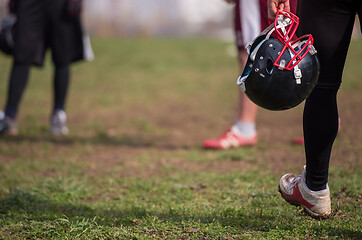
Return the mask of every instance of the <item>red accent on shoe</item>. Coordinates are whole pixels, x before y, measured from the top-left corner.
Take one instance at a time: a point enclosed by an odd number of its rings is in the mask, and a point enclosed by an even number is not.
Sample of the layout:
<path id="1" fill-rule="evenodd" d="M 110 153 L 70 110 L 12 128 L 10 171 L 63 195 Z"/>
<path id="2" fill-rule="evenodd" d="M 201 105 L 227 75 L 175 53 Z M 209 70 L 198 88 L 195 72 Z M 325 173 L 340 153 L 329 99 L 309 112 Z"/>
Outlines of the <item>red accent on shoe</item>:
<path id="1" fill-rule="evenodd" d="M 204 148 L 211 149 L 227 149 L 231 147 L 254 146 L 257 142 L 257 135 L 254 136 L 250 138 L 246 138 L 242 136 L 237 135 L 234 133 L 229 129 L 220 137 L 216 139 L 209 139 L 204 141 L 203 144 Z"/>
<path id="2" fill-rule="evenodd" d="M 296 205 L 300 205 L 310 209 L 315 206 L 313 205 L 304 199 L 300 192 L 298 184 L 294 184 L 296 185 L 293 188 L 293 193 L 290 195 L 286 193 L 282 192 L 281 193 L 285 200 L 292 204 Z"/>
<path id="3" fill-rule="evenodd" d="M 293 144 L 298 145 L 304 145 L 304 138 L 302 137 L 298 138 L 293 139 Z"/>

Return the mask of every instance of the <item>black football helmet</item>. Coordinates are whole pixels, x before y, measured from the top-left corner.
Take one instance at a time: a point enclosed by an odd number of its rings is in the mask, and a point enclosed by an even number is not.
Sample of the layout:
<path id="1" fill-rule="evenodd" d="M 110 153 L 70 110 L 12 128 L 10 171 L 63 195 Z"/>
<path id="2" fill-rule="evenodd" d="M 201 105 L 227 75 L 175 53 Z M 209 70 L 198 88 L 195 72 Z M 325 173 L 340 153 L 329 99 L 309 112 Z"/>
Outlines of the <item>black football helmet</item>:
<path id="1" fill-rule="evenodd" d="M 305 35 L 299 38 L 295 38 L 295 33 L 299 23 L 298 17 L 287 11 L 278 11 L 274 23 L 267 28 L 247 46 L 249 56 L 242 75 L 238 78 L 237 83 L 247 96 L 252 101 L 257 105 L 266 109 L 273 110 L 285 110 L 295 107 L 307 98 L 316 84 L 319 74 L 319 63 L 315 49 L 313 45 L 313 39 L 311 35 Z"/>
<path id="2" fill-rule="evenodd" d="M 0 50 L 4 53 L 10 55 L 13 53 L 14 47 L 14 26 L 16 22 L 16 16 L 12 14 L 10 14 L 1 20 L 0 25 Z"/>

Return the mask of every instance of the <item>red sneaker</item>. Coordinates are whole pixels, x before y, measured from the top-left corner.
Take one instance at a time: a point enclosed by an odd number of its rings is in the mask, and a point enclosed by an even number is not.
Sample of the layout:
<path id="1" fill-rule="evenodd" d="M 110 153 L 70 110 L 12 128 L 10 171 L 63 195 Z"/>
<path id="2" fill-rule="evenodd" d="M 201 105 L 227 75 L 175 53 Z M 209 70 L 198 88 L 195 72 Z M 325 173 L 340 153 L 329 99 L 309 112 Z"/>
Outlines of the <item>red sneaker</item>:
<path id="1" fill-rule="evenodd" d="M 331 216 L 331 206 L 330 193 L 328 185 L 326 189 L 318 191 L 313 191 L 309 189 L 305 182 L 305 176 L 306 172 L 305 168 L 301 176 L 297 176 L 290 174 L 286 174 L 281 177 L 278 185 L 279 191 L 284 199 L 289 203 L 296 206 L 302 206 L 307 213 L 311 216 L 317 218 L 327 218 Z"/>
<path id="2" fill-rule="evenodd" d="M 304 138 L 302 137 L 298 138 L 293 139 L 292 143 L 296 145 L 304 145 Z"/>
<path id="3" fill-rule="evenodd" d="M 204 148 L 211 149 L 228 149 L 232 147 L 252 146 L 256 145 L 257 141 L 257 135 L 253 136 L 255 137 L 248 138 L 238 135 L 234 134 L 229 128 L 222 136 L 217 139 L 209 139 L 204 141 L 203 144 Z"/>

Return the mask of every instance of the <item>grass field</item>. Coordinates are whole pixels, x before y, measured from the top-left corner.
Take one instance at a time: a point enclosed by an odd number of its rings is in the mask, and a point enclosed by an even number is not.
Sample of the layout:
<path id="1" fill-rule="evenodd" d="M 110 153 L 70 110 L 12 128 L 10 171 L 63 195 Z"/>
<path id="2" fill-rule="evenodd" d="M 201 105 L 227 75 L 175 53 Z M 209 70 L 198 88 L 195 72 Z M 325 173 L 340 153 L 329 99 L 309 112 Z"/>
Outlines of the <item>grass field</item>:
<path id="1" fill-rule="evenodd" d="M 73 77 L 67 105 L 68 121 L 71 134 L 63 139 L 50 136 L 48 128 L 52 97 L 52 65 L 48 60 L 43 69 L 33 68 L 27 90 L 22 101 L 18 119 L 19 137 L 0 137 L 0 239 L 362 239 L 362 127 L 362 73 L 361 69 L 362 51 L 362 38 L 351 43 L 339 99 L 341 126 L 332 155 L 329 184 L 331 190 L 333 217 L 326 220 L 316 220 L 309 217 L 301 210 L 284 202 L 277 191 L 278 178 L 287 171 L 299 174 L 304 163 L 304 147 L 291 145 L 289 140 L 302 135 L 301 120 L 303 105 L 281 112 L 259 111 L 257 126 L 260 140 L 257 146 L 223 151 L 205 151 L 201 146 L 203 139 L 217 136 L 234 121 L 237 102 L 237 90 L 236 81 L 239 71 L 232 44 L 208 39 L 96 39 L 92 40 L 96 58 L 93 62 L 75 64 L 72 69 Z M 1 54 L 0 59 L 0 108 L 4 105 L 11 59 Z"/>

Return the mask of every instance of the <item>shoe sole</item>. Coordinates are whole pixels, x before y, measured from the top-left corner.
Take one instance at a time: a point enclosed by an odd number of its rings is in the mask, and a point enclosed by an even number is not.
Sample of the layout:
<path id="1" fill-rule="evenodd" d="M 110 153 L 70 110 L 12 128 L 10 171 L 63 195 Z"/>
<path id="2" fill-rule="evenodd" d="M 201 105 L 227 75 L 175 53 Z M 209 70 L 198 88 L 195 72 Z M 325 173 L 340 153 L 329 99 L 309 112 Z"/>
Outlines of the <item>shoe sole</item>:
<path id="1" fill-rule="evenodd" d="M 232 145 L 228 147 L 216 146 L 205 146 L 204 144 L 203 148 L 206 149 L 221 150 L 225 150 L 234 148 L 251 147 L 256 146 L 257 143 L 244 143 L 246 144 L 242 144 L 237 146 Z"/>
<path id="2" fill-rule="evenodd" d="M 18 130 L 8 130 L 0 132 L 0 136 L 8 136 L 13 137 L 18 135 Z"/>
<path id="3" fill-rule="evenodd" d="M 54 136 L 58 136 L 56 137 L 61 136 L 68 136 L 69 134 L 69 132 L 52 132 L 50 133 Z"/>
<path id="4" fill-rule="evenodd" d="M 278 186 L 278 190 L 280 193 L 283 199 L 290 204 L 298 207 L 299 206 L 303 207 L 304 211 L 310 216 L 316 219 L 326 219 L 331 217 L 332 213 L 328 214 L 319 214 L 314 212 L 308 208 L 300 204 L 299 203 L 286 198 L 284 196 L 281 190 L 279 184 Z"/>

